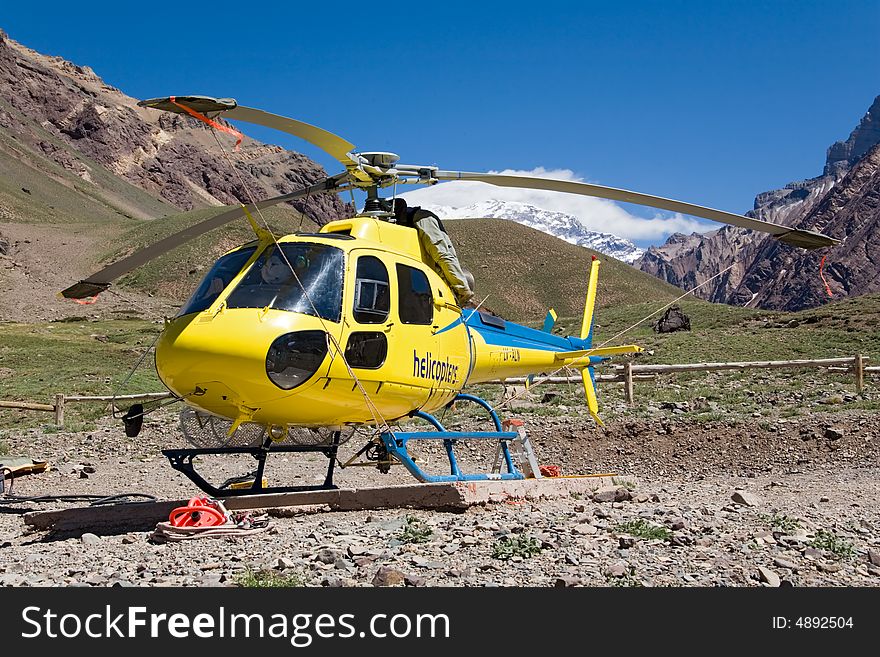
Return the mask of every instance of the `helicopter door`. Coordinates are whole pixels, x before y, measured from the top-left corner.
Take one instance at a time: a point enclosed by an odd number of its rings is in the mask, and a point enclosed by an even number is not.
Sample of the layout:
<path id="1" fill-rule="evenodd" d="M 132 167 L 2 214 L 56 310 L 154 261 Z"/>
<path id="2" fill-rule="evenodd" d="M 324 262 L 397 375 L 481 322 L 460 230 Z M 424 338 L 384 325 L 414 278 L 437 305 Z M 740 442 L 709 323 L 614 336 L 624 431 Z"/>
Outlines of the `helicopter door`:
<path id="1" fill-rule="evenodd" d="M 374 419 L 363 397 L 365 391 L 372 402 L 385 419 L 398 418 L 423 405 L 428 391 L 414 385 L 405 375 L 412 371 L 411 354 L 408 361 L 399 355 L 405 351 L 398 342 L 413 339 L 402 326 L 395 310 L 397 295 L 393 270 L 380 258 L 366 250 L 356 249 L 351 251 L 345 291 L 346 322 L 341 345 L 346 359 L 335 359 L 331 366 L 330 377 L 334 390 L 334 396 L 339 402 L 344 397 L 349 408 L 364 407 L 363 421 Z M 354 382 L 348 368 L 354 373 L 363 390 Z M 426 332 L 430 337 L 430 326 Z"/>
<path id="2" fill-rule="evenodd" d="M 344 349 L 345 357 L 348 364 L 361 379 L 380 382 L 384 380 L 382 370 L 387 360 L 388 348 L 388 337 L 386 332 L 391 308 L 391 288 L 387 268 L 378 257 L 370 255 L 359 255 L 354 263 L 355 275 L 352 321 Z"/>
<path id="3" fill-rule="evenodd" d="M 434 271 L 408 264 L 394 263 L 397 282 L 397 307 L 399 323 L 393 327 L 394 337 L 389 348 L 389 360 L 394 358 L 396 365 L 393 372 L 403 384 L 424 389 L 428 395 L 422 408 L 429 412 L 439 409 L 454 398 L 467 376 L 470 354 L 466 330 L 461 321 L 461 313 L 451 309 L 445 299 L 452 298 L 449 288 Z"/>
<path id="4" fill-rule="evenodd" d="M 433 297 L 428 273 L 412 260 L 412 264 L 394 263 L 394 278 L 393 311 L 387 329 L 389 340 L 388 364 L 386 368 L 387 380 L 406 392 L 410 405 L 410 410 L 423 407 L 436 385 L 435 373 L 439 374 L 435 365 L 439 360 L 438 340 L 433 336 L 434 313 Z"/>

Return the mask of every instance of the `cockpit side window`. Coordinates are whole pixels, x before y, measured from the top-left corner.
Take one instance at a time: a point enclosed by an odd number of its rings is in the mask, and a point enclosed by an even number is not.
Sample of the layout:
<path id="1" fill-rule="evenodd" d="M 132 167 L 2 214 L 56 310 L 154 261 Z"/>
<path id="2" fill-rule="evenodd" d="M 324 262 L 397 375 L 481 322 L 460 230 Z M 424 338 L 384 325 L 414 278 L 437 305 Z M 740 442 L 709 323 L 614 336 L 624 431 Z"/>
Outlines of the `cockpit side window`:
<path id="1" fill-rule="evenodd" d="M 398 300 L 400 321 L 405 324 L 431 324 L 433 317 L 433 299 L 428 279 L 424 272 L 418 269 L 401 264 L 396 264 L 398 284 Z"/>
<path id="2" fill-rule="evenodd" d="M 214 265 L 205 276 L 191 297 L 181 308 L 177 316 L 203 311 L 211 306 L 221 293 L 229 284 L 255 252 L 256 247 L 248 247 L 225 255 L 218 259 Z"/>
<path id="3" fill-rule="evenodd" d="M 344 256 L 342 249 L 322 244 L 295 242 L 270 246 L 263 252 L 227 299 L 227 308 L 270 308 L 312 315 L 336 322 L 340 320 L 343 282 Z"/>
<path id="4" fill-rule="evenodd" d="M 380 259 L 374 256 L 360 256 L 357 261 L 354 307 L 354 319 L 360 323 L 382 323 L 387 319 L 390 307 L 390 292 L 388 271 Z"/>

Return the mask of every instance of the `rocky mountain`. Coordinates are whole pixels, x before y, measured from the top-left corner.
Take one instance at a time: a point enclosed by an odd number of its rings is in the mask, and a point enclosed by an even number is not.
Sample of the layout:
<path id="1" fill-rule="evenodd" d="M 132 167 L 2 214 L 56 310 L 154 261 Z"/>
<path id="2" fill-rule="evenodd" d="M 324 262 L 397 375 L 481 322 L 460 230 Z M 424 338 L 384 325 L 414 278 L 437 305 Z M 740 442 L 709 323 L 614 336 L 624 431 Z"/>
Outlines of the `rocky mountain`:
<path id="1" fill-rule="evenodd" d="M 847 238 L 844 244 L 819 254 L 807 252 L 784 245 L 767 236 L 727 226 L 707 234 L 672 235 L 663 246 L 649 248 L 636 264 L 639 268 L 686 290 L 705 283 L 732 265 L 731 269 L 697 290 L 695 295 L 711 301 L 775 309 L 792 310 L 816 306 L 829 300 L 819 269 L 822 254 L 827 256 L 823 272 L 835 298 L 880 291 L 880 261 L 868 246 L 877 240 L 880 229 L 880 209 L 875 202 L 880 190 L 880 163 L 877 159 L 877 146 L 880 141 L 880 99 L 879 95 L 847 140 L 837 142 L 828 149 L 825 166 L 821 176 L 788 184 L 782 189 L 758 194 L 749 216 L 794 227 L 816 229 L 838 238 Z"/>
<path id="2" fill-rule="evenodd" d="M 586 228 L 577 217 L 563 213 L 542 209 L 532 205 L 520 202 L 495 200 L 477 202 L 466 207 L 433 206 L 424 206 L 444 219 L 481 218 L 494 218 L 510 220 L 541 231 L 570 243 L 588 248 L 631 264 L 642 255 L 644 251 L 628 240 L 611 234 L 592 231 Z"/>
<path id="3" fill-rule="evenodd" d="M 0 31 L 0 137 L 0 152 L 46 175 L 58 177 L 54 164 L 81 179 L 84 196 L 99 197 L 129 217 L 152 218 L 163 208 L 167 213 L 207 206 L 218 206 L 249 201 L 248 191 L 258 198 L 291 192 L 324 176 L 324 169 L 303 155 L 245 138 L 239 152 L 225 158 L 209 127 L 192 118 L 140 108 L 132 98 L 104 82 L 88 67 L 78 66 L 59 57 L 45 56 L 17 43 Z M 323 195 L 293 205 L 321 223 L 344 215 L 349 211 L 336 195 Z M 113 176 L 160 200 L 159 204 L 133 200 L 119 180 L 107 182 Z M 219 136 L 228 152 L 234 144 L 227 135 Z M 156 95 L 180 90 L 156 89 Z"/>
<path id="4" fill-rule="evenodd" d="M 828 252 L 822 272 L 835 299 L 880 291 L 880 144 L 872 147 L 824 197 L 809 210 L 804 223 L 821 227 L 823 232 L 845 241 Z M 735 302 L 752 300 L 755 307 L 791 310 L 813 307 L 827 302 L 829 297 L 820 272 L 822 253 L 813 254 L 768 242 L 756 253 L 751 267 L 736 290 Z"/>

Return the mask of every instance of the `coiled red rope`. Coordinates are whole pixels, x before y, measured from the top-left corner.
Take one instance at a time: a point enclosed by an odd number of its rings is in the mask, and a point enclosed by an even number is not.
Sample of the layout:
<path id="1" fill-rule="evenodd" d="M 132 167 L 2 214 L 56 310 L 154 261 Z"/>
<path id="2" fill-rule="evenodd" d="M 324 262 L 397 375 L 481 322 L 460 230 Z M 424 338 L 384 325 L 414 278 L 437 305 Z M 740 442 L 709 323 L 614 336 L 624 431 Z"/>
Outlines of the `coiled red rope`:
<path id="1" fill-rule="evenodd" d="M 175 527 L 208 527 L 224 525 L 229 521 L 225 510 L 220 503 L 207 497 L 190 499 L 187 506 L 175 508 L 169 515 L 169 523 Z"/>

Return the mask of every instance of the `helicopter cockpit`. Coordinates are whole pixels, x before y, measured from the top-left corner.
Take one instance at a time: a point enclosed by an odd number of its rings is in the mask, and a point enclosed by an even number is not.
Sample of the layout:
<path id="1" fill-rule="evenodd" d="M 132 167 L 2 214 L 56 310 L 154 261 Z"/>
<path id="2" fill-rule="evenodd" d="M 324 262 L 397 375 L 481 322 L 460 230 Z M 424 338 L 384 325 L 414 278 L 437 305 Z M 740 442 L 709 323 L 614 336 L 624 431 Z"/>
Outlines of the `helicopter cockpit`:
<path id="1" fill-rule="evenodd" d="M 341 314 L 344 261 L 344 253 L 340 248 L 318 243 L 294 242 L 268 245 L 226 298 L 226 308 L 271 308 L 317 316 L 330 321 L 339 322 Z M 207 309 L 230 284 L 253 255 L 257 247 L 246 247 L 221 257 L 204 278 L 192 297 L 181 309 L 178 317 Z"/>

